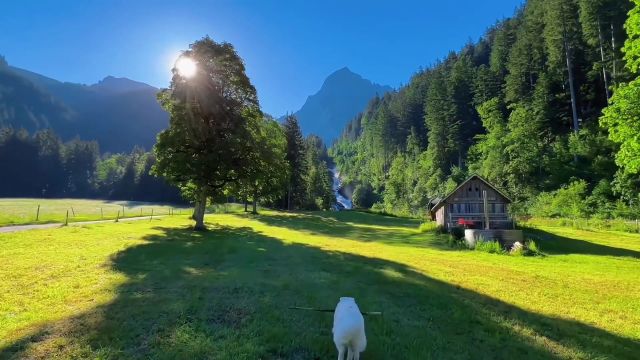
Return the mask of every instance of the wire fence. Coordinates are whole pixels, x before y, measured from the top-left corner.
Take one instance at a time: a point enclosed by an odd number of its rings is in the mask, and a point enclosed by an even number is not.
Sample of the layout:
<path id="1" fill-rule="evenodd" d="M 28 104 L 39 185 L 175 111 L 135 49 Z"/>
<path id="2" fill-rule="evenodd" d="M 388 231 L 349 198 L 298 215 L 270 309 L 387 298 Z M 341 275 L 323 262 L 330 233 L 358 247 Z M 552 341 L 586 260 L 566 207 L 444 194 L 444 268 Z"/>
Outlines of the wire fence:
<path id="1" fill-rule="evenodd" d="M 91 221 L 111 220 L 118 221 L 125 218 L 184 215 L 192 213 L 190 209 L 186 207 L 138 202 L 116 202 L 81 200 L 71 200 L 66 202 L 62 199 L 38 201 L 34 200 L 18 200 L 0 199 L 0 226 L 45 223 L 65 223 Z"/>

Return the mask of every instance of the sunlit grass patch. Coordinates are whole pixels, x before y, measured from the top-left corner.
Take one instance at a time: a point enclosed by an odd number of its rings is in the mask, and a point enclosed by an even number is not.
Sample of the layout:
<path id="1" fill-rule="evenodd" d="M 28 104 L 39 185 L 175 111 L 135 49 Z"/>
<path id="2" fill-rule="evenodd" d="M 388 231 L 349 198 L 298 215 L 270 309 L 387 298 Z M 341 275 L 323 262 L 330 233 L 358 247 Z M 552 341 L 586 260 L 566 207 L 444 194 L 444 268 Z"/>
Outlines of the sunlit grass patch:
<path id="1" fill-rule="evenodd" d="M 290 305 L 332 309 L 340 296 L 354 296 L 363 311 L 382 311 L 385 316 L 365 318 L 369 343 L 364 359 L 482 358 L 631 358 L 640 351 L 640 307 L 640 257 L 636 257 L 640 236 L 617 237 L 617 233 L 602 232 L 570 233 L 551 228 L 536 241 L 548 255 L 544 257 L 498 256 L 477 251 L 458 251 L 447 246 L 447 235 L 418 231 L 419 221 L 354 212 L 332 213 L 286 213 L 267 211 L 253 215 L 240 213 L 207 215 L 208 232 L 191 232 L 188 216 L 165 217 L 151 222 L 112 223 L 0 235 L 0 357 L 52 358 L 129 358 L 324 359 L 336 356 L 331 339 L 332 314 L 289 310 Z"/>
<path id="2" fill-rule="evenodd" d="M 189 213 L 188 207 L 180 205 L 163 204 L 131 201 L 119 201 L 84 199 L 44 199 L 22 198 L 5 198 L 0 200 L 0 226 L 41 223 L 63 223 L 68 218 L 68 222 L 75 222 L 101 220 L 112 220 L 118 218 L 173 214 L 180 215 Z"/>

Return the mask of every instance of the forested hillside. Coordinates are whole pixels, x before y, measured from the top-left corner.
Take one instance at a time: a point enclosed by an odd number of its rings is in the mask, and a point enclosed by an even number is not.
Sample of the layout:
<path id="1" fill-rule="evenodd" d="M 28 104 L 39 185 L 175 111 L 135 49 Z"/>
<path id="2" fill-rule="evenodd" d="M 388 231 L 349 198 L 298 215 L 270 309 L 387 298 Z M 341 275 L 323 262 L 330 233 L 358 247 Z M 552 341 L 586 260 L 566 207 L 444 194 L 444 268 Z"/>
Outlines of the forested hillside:
<path id="1" fill-rule="evenodd" d="M 22 128 L 30 132 L 47 129 L 52 129 L 65 140 L 70 140 L 77 136 L 83 139 L 98 141 L 103 151 L 114 152 L 130 151 L 136 146 L 141 146 L 149 150 L 155 142 L 156 134 L 168 125 L 168 115 L 160 106 L 156 99 L 157 89 L 149 85 L 124 78 L 107 77 L 96 84 L 90 86 L 58 81 L 30 71 L 11 66 L 0 56 L 0 127 L 11 127 L 17 130 Z"/>
<path id="2" fill-rule="evenodd" d="M 0 55 L 0 126 L 10 126 L 16 128 L 24 128 L 31 131 L 42 128 L 55 127 L 63 131 L 67 131 L 71 125 L 72 111 L 61 102 L 53 98 L 50 94 L 43 90 L 27 79 L 11 71 L 4 59 Z"/>
<path id="3" fill-rule="evenodd" d="M 478 41 L 448 55 L 445 59 L 414 75 L 407 86 L 380 98 L 374 98 L 362 113 L 347 126 L 340 141 L 330 151 L 347 182 L 354 190 L 353 199 L 356 205 L 367 207 L 374 205 L 389 212 L 424 214 L 431 200 L 446 193 L 472 173 L 480 174 L 508 192 L 516 202 L 512 210 L 519 213 L 541 211 L 550 216 L 629 216 L 638 201 L 639 176 L 619 168 L 614 159 L 619 145 L 609 140 L 607 130 L 599 125 L 599 119 L 617 85 L 629 81 L 633 75 L 626 69 L 622 49 L 626 39 L 624 24 L 632 4 L 626 0 L 529 0 L 515 15 L 496 24 Z"/>

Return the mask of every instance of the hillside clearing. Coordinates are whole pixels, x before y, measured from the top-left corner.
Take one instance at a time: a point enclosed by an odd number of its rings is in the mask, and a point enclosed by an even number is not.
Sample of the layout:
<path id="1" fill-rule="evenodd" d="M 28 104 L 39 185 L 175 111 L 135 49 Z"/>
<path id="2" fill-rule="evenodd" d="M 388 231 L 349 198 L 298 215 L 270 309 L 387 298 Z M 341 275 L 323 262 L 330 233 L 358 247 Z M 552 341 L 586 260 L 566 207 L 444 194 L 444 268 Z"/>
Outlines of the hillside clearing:
<path id="1" fill-rule="evenodd" d="M 366 318 L 369 345 L 363 357 L 367 359 L 484 358 L 633 358 L 640 350 L 640 235 L 547 228 L 538 230 L 546 257 L 516 257 L 448 249 L 443 238 L 429 232 L 419 234 L 417 221 L 353 212 L 291 214 L 267 211 L 257 216 L 234 214 L 209 215 L 206 219 L 211 231 L 203 233 L 189 231 L 190 220 L 183 215 L 146 222 L 103 224 L 0 235 L 0 357 L 127 358 L 322 359 L 334 357 L 330 314 L 287 310 L 288 306 L 333 307 L 340 296 L 354 296 L 363 311 L 383 311 L 385 316 Z"/>

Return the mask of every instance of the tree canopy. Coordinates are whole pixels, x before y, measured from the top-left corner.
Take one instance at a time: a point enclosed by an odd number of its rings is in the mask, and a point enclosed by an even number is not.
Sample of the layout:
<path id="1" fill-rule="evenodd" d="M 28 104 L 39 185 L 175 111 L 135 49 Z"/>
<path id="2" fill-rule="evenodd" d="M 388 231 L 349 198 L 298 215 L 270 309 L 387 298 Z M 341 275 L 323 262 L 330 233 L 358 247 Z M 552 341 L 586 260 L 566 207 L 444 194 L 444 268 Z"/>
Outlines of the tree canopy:
<path id="1" fill-rule="evenodd" d="M 181 56 L 192 60 L 196 66 L 196 72 L 190 77 L 183 76 L 178 69 L 174 68 L 172 81 L 168 89 L 164 89 L 158 96 L 162 105 L 170 114 L 170 127 L 160 133 L 154 149 L 157 159 L 154 171 L 180 187 L 194 189 L 196 229 L 204 229 L 204 214 L 207 198 L 220 194 L 227 185 L 248 176 L 258 132 L 258 123 L 262 118 L 255 89 L 246 74 L 244 64 L 230 43 L 216 43 L 208 36 L 190 45 Z"/>

